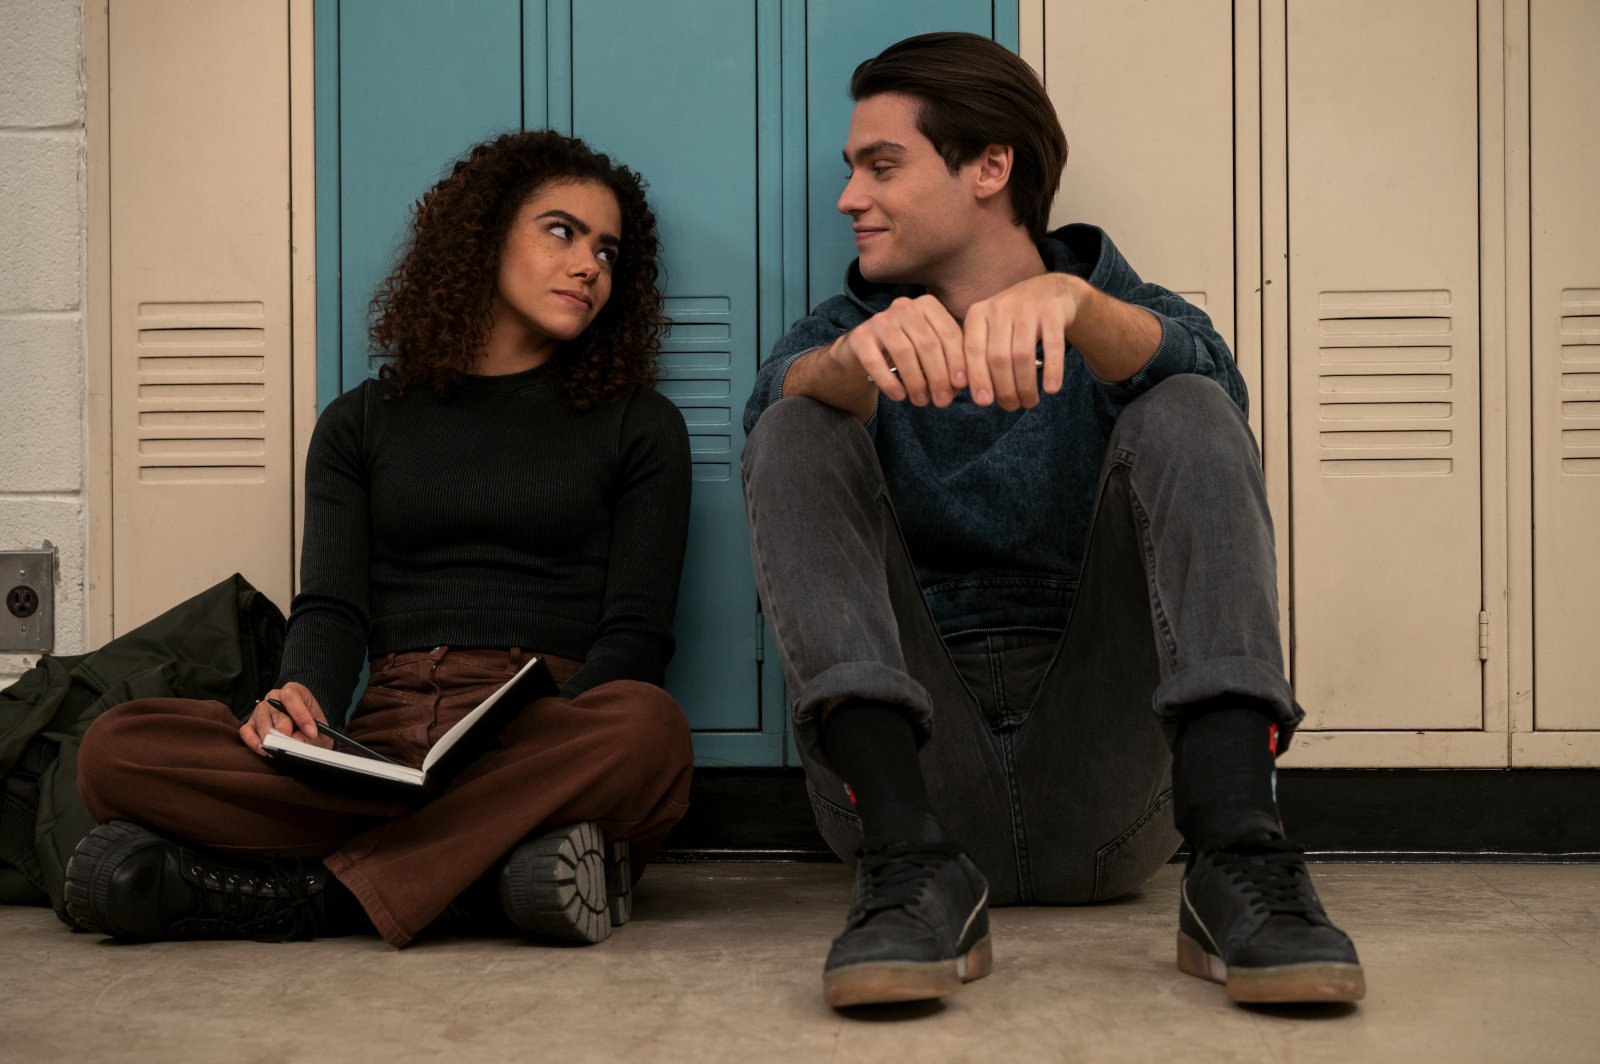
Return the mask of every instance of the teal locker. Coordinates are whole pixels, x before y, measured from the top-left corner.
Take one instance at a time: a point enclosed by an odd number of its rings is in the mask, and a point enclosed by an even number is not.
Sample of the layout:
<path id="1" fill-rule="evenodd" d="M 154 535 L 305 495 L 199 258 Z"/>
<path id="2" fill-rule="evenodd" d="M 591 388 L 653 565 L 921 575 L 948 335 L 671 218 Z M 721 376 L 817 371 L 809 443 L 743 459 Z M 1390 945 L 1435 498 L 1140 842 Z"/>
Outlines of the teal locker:
<path id="1" fill-rule="evenodd" d="M 704 763 L 775 764 L 782 760 L 782 714 L 762 711 L 757 599 L 746 541 L 738 467 L 743 399 L 750 393 L 762 341 L 759 296 L 769 263 L 760 260 L 757 233 L 778 205 L 782 171 L 758 151 L 758 129 L 777 120 L 778 37 L 757 37 L 758 7 L 747 0 L 679 0 L 670 4 L 642 4 L 632 0 L 581 0 L 571 5 L 567 37 L 548 36 L 570 49 L 570 90 L 564 111 L 559 91 L 549 92 L 549 124 L 570 131 L 637 169 L 649 183 L 665 252 L 664 295 L 672 328 L 663 345 L 659 390 L 677 403 L 688 425 L 694 464 L 693 512 L 677 624 L 679 646 L 667 682 L 695 724 L 697 757 Z M 707 26 L 716 27 L 721 47 L 707 47 Z M 697 56 L 691 77 L 683 77 L 685 56 Z"/>
<path id="2" fill-rule="evenodd" d="M 466 148 L 494 133 L 521 127 L 522 65 L 520 0 L 345 0 L 332 6 L 337 12 L 338 169 L 340 253 L 340 383 L 331 393 L 318 395 L 324 404 L 372 372 L 366 339 L 367 307 L 375 288 L 394 263 L 415 201 Z"/>
<path id="3" fill-rule="evenodd" d="M 849 120 L 848 75 L 857 63 L 901 36 L 940 28 L 981 32 L 1016 47 L 1016 5 L 984 0 L 903 0 L 863 5 L 834 0 L 368 0 L 318 0 L 316 11 L 319 400 L 323 404 L 373 371 L 365 334 L 370 296 L 393 262 L 412 204 L 466 147 L 502 129 L 549 127 L 578 134 L 645 175 L 661 225 L 665 255 L 664 291 L 674 326 L 663 346 L 661 390 L 678 404 L 689 427 L 696 473 L 691 538 L 678 617 L 679 650 L 667 683 L 690 717 L 701 765 L 777 765 L 786 762 L 786 702 L 776 655 L 767 651 L 751 573 L 738 476 L 742 408 L 763 353 L 810 305 L 836 292 L 853 250 L 848 225 L 833 209 L 845 177 L 840 155 Z"/>

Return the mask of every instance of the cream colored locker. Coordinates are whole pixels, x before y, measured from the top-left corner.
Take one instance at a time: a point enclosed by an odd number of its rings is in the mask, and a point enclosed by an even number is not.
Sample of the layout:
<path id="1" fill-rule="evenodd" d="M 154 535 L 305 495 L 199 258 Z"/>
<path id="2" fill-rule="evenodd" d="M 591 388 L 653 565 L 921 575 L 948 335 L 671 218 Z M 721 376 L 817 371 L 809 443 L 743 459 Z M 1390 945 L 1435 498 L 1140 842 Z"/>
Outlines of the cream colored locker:
<path id="1" fill-rule="evenodd" d="M 114 632 L 123 632 L 237 569 L 285 608 L 291 589 L 292 505 L 290 390 L 289 77 L 287 8 L 284 3 L 217 4 L 203 0 L 120 0 L 109 12 L 112 553 Z"/>
<path id="2" fill-rule="evenodd" d="M 1069 160 L 1051 224 L 1082 221 L 1104 226 L 1143 278 L 1177 291 L 1209 313 L 1222 336 L 1235 343 L 1234 260 L 1233 24 L 1230 0 L 1150 0 L 1136 4 L 1111 0 L 1046 0 L 1035 20 L 1023 11 L 1022 55 L 1036 54 L 1032 36 L 1042 31 L 1043 76 L 1070 144 Z"/>
<path id="3" fill-rule="evenodd" d="M 1534 558 L 1534 721 L 1537 731 L 1600 730 L 1600 497 L 1600 194 L 1600 76 L 1594 62 L 1600 43 L 1600 5 L 1591 0 L 1534 0 L 1530 8 L 1531 209 Z"/>
<path id="4" fill-rule="evenodd" d="M 1289 0 L 1286 20 L 1293 678 L 1311 729 L 1478 729 L 1483 723 L 1479 628 L 1482 588 L 1478 214 L 1477 11 L 1457 0 Z"/>

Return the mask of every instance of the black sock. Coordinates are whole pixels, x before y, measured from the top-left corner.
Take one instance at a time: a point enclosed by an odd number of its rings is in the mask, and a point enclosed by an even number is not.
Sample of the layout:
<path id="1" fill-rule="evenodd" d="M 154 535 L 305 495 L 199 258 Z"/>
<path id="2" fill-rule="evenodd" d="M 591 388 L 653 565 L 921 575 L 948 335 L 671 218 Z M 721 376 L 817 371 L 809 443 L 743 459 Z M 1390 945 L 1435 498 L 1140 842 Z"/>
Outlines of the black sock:
<path id="1" fill-rule="evenodd" d="M 881 704 L 859 702 L 840 705 L 828 717 L 822 735 L 822 749 L 830 765 L 849 785 L 868 847 L 899 841 L 933 841 L 944 838 L 926 791 L 912 725 L 901 708 Z"/>
<path id="2" fill-rule="evenodd" d="M 1174 750 L 1174 820 L 1193 850 L 1203 851 L 1221 848 L 1246 836 L 1281 833 L 1275 790 L 1276 719 L 1266 709 L 1232 700 L 1222 706 L 1214 703 L 1194 707 L 1181 724 Z"/>

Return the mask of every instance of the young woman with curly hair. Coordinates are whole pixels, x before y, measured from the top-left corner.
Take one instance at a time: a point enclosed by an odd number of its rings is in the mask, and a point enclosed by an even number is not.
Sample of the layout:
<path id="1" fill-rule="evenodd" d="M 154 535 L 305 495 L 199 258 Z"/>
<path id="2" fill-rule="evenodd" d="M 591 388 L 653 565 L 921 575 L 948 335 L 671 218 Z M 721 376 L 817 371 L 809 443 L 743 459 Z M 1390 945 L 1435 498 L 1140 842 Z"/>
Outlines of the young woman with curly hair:
<path id="1" fill-rule="evenodd" d="M 638 176 L 577 140 L 546 131 L 505 134 L 471 149 L 418 204 L 404 254 L 374 299 L 373 348 L 388 359 L 380 374 L 334 400 L 319 419 L 307 458 L 301 588 L 292 605 L 280 678 L 242 725 L 220 703 L 150 698 L 112 708 L 89 729 L 80 752 L 79 790 L 100 825 L 80 845 L 68 869 L 68 912 L 82 927 L 129 939 L 225 936 L 300 938 L 374 929 L 398 947 L 435 922 L 594 942 L 627 919 L 633 879 L 685 811 L 692 759 L 687 722 L 661 684 L 673 649 L 672 624 L 688 526 L 690 466 L 686 428 L 673 405 L 650 387 L 662 327 L 655 221 Z M 367 657 L 371 678 L 345 729 L 350 739 L 397 761 L 417 766 L 433 742 L 533 656 L 544 658 L 559 692 L 533 701 L 442 792 L 420 805 L 315 785 L 276 766 L 261 742 L 273 731 L 329 747 L 318 725 L 343 717 Z"/>

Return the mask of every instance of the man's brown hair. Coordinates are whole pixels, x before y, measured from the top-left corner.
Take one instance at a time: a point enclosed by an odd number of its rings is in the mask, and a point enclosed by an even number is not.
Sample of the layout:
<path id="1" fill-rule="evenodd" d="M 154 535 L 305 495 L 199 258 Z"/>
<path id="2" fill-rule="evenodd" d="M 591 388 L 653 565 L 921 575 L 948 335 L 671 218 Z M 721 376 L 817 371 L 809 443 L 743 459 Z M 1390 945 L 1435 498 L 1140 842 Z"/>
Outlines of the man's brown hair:
<path id="1" fill-rule="evenodd" d="M 994 143 L 1013 148 L 1013 165 L 1008 187 L 1016 223 L 1025 226 L 1034 239 L 1042 238 L 1068 153 L 1068 143 L 1045 88 L 1030 67 L 1010 50 L 980 35 L 939 31 L 901 40 L 855 68 L 849 91 L 855 101 L 886 93 L 900 93 L 920 100 L 917 126 L 944 159 L 952 174 Z"/>

